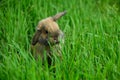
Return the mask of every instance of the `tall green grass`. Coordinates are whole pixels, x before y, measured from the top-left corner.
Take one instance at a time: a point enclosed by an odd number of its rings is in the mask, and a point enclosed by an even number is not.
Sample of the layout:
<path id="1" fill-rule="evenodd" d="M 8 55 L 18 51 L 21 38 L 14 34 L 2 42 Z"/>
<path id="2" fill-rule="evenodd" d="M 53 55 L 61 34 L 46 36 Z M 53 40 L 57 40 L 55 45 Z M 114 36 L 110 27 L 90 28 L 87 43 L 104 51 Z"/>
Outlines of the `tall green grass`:
<path id="1" fill-rule="evenodd" d="M 119 80 L 120 78 L 120 5 L 120 1 L 118 0 L 113 0 L 115 1 L 109 0 L 73 0 L 18 0 L 1 0 L 0 3 L 0 80 Z M 65 37 L 65 43 L 62 47 L 63 61 L 56 60 L 55 66 L 51 68 L 47 68 L 47 64 L 43 66 L 40 61 L 35 61 L 33 57 L 30 54 L 29 49 L 32 37 L 35 31 L 35 28 L 39 20 L 55 14 L 65 10 L 67 10 L 67 14 L 59 20 L 57 22 L 59 25 L 62 31 L 64 31 Z M 56 71 L 55 73 L 51 70 L 55 67 Z"/>

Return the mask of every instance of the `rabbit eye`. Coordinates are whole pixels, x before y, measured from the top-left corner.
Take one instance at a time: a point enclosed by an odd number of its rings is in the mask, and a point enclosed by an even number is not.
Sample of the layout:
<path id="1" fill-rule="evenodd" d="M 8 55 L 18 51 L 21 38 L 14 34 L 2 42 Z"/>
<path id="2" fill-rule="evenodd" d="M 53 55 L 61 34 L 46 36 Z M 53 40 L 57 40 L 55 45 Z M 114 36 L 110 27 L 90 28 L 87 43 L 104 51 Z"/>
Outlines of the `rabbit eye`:
<path id="1" fill-rule="evenodd" d="M 45 33 L 48 34 L 48 31 L 46 29 Z"/>

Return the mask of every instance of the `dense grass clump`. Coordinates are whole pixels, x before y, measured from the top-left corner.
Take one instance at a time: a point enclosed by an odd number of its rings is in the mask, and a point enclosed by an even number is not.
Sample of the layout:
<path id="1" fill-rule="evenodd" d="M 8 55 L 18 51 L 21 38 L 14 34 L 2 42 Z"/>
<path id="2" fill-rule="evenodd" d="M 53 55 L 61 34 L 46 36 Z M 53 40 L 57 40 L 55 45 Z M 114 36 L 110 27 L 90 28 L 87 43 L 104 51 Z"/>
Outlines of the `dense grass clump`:
<path id="1" fill-rule="evenodd" d="M 0 80 L 119 80 L 120 78 L 120 1 L 118 0 L 82 0 L 27 0 L 1 0 L 0 3 Z M 48 68 L 46 63 L 43 67 L 40 61 L 35 61 L 29 51 L 31 40 L 33 35 L 35 31 L 35 28 L 39 20 L 55 14 L 65 10 L 67 10 L 67 14 L 59 20 L 57 21 L 61 29 L 64 31 L 65 35 L 65 43 L 62 48 L 63 60 L 61 63 L 57 58 L 56 61 L 55 66 Z M 55 73 L 51 70 L 55 67 L 56 71 Z"/>

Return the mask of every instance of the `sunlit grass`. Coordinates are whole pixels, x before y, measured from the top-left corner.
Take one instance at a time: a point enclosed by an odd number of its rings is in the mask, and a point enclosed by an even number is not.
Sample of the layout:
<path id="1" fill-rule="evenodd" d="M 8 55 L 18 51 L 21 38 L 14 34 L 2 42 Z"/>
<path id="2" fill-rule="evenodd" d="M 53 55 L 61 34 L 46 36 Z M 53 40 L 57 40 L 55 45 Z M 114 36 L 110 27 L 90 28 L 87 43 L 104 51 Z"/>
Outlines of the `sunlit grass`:
<path id="1" fill-rule="evenodd" d="M 120 76 L 120 17 L 119 12 L 120 14 L 119 0 L 115 0 L 114 2 L 111 0 L 106 0 L 104 1 L 100 0 L 96 1 L 92 0 L 82 0 L 78 1 L 72 0 L 74 1 L 64 0 L 65 1 L 59 0 L 24 0 L 20 1 L 10 0 L 4 0 L 0 1 L 0 80 L 107 80 L 119 80 Z M 36 26 L 39 20 L 55 14 L 65 10 L 67 10 L 67 14 L 59 20 L 57 22 L 59 25 L 62 31 L 64 31 L 65 37 L 65 43 L 62 47 L 63 62 L 62 60 L 62 62 L 57 59 L 56 60 L 55 66 L 49 68 L 48 69 L 47 64 L 43 66 L 41 62 L 42 61 L 35 61 L 31 54 L 29 50 L 32 37 L 35 31 Z M 54 74 L 53 68 L 55 67 L 56 71 Z"/>

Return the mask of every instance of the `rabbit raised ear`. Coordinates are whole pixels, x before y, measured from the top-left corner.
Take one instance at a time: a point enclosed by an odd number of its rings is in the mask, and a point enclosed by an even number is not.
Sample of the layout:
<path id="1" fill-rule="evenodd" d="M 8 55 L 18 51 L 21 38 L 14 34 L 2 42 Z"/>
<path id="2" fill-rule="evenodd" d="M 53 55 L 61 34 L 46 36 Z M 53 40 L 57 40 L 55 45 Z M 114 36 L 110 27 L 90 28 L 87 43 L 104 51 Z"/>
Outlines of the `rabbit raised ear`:
<path id="1" fill-rule="evenodd" d="M 62 12 L 61 12 L 52 17 L 54 21 L 58 20 L 58 19 L 67 13 L 66 11 Z"/>

